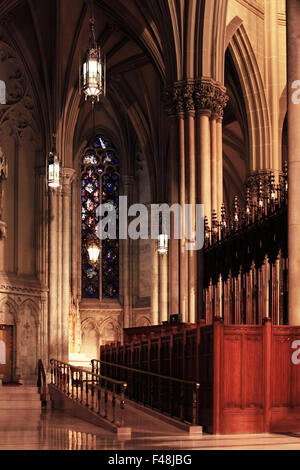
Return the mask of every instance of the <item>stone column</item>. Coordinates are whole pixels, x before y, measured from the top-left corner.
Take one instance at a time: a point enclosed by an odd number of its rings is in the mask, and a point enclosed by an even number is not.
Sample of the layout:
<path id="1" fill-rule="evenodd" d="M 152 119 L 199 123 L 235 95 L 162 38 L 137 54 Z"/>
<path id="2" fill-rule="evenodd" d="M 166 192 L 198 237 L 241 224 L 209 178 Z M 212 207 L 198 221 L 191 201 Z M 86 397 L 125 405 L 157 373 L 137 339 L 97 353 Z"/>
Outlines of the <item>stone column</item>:
<path id="1" fill-rule="evenodd" d="M 297 100 L 293 99 L 293 93 L 295 93 L 295 82 L 300 80 L 300 37 L 299 33 L 300 15 L 300 4 L 299 0 L 287 0 L 287 48 L 288 70 L 287 90 L 288 100 L 288 258 L 289 262 L 288 273 L 288 299 L 289 325 L 300 325 L 300 303 L 299 286 L 300 264 L 300 251 L 299 247 L 300 239 L 300 194 L 299 190 L 300 172 L 300 104 L 296 104 Z"/>
<path id="2" fill-rule="evenodd" d="M 4 258 L 6 241 L 7 237 L 7 225 L 5 222 L 1 221 L 0 222 L 0 272 L 5 270 L 5 260 Z"/>
<path id="3" fill-rule="evenodd" d="M 197 204 L 204 204 L 204 215 L 208 217 L 209 225 L 211 225 L 211 174 L 210 151 L 211 147 L 210 136 L 210 123 L 209 121 L 211 113 L 209 110 L 203 110 L 198 106 L 196 119 L 197 141 L 197 151 L 196 160 L 198 165 L 197 170 L 198 179 L 197 194 Z M 206 309 L 203 300 L 204 265 L 203 254 L 203 248 L 197 254 L 197 274 L 198 286 L 197 284 L 198 294 L 197 298 L 198 302 L 198 306 L 197 319 L 204 319 L 207 315 Z"/>
<path id="4" fill-rule="evenodd" d="M 185 229 L 184 225 L 185 217 L 186 190 L 185 181 L 185 150 L 184 121 L 184 117 L 183 110 L 180 109 L 178 114 L 179 126 L 179 188 L 179 200 L 181 208 L 182 218 L 181 230 L 180 251 L 180 261 L 179 259 L 180 267 L 180 311 L 182 323 L 187 321 L 188 294 L 187 289 L 187 262 L 185 246 Z"/>
<path id="5" fill-rule="evenodd" d="M 47 213 L 48 201 L 48 192 L 46 182 L 46 171 L 45 166 L 36 168 L 36 192 L 37 196 L 36 219 L 37 247 L 37 272 L 39 279 L 42 284 L 46 286 L 48 281 L 47 264 L 47 257 L 48 235 L 48 221 L 44 219 Z"/>
<path id="6" fill-rule="evenodd" d="M 208 218 L 210 226 L 211 222 L 212 205 L 217 211 L 218 201 L 222 199 L 222 175 L 222 160 L 220 156 L 222 152 L 222 145 L 219 140 L 222 135 L 219 120 L 227 100 L 226 91 L 224 87 L 210 79 L 201 78 L 197 79 L 190 79 L 174 83 L 165 89 L 166 110 L 168 115 L 172 117 L 177 116 L 178 122 L 178 160 L 179 174 L 178 178 L 179 184 L 178 199 L 181 206 L 183 223 L 182 228 L 182 236 L 179 249 L 179 275 L 180 311 L 182 322 L 195 321 L 196 317 L 201 318 L 196 313 L 202 304 L 203 254 L 186 250 L 186 237 L 184 236 L 185 204 L 189 203 L 192 207 L 192 228 L 195 228 L 195 203 L 204 204 L 204 213 Z"/>
<path id="7" fill-rule="evenodd" d="M 127 232 L 127 236 L 125 240 L 123 240 L 123 281 L 123 327 L 128 328 L 132 326 L 132 287 L 130 256 L 130 240 Z M 123 187 L 124 193 L 128 198 L 128 206 L 131 202 L 131 194 L 134 181 L 133 177 L 129 176 L 123 176 Z"/>
<path id="8" fill-rule="evenodd" d="M 221 218 L 221 207 L 223 203 L 223 141 L 222 126 L 222 122 L 223 118 L 219 116 L 216 121 L 216 126 L 217 148 L 217 217 L 219 221 Z"/>
<path id="9" fill-rule="evenodd" d="M 211 195 L 212 191 L 211 184 L 211 148 L 210 125 L 211 110 L 198 110 L 197 117 L 197 129 L 198 133 L 197 137 L 198 147 L 198 151 L 197 160 L 199 165 L 198 170 L 200 176 L 198 189 L 199 193 L 199 202 L 204 205 L 204 214 L 208 219 L 209 226 L 211 226 L 211 216 L 212 212 L 211 201 Z"/>
<path id="10" fill-rule="evenodd" d="M 188 158 L 189 166 L 188 182 L 189 198 L 189 203 L 191 206 L 191 228 L 189 238 L 190 238 L 189 242 L 195 242 L 196 226 L 196 171 L 195 148 L 195 115 L 194 100 L 191 104 L 189 100 L 186 113 L 188 122 L 188 144 L 189 154 Z M 188 250 L 188 321 L 194 323 L 196 320 L 196 292 L 197 288 L 196 281 L 196 254 L 195 250 Z"/>
<path id="11" fill-rule="evenodd" d="M 175 224 L 175 219 L 173 213 L 171 213 L 171 221 L 168 260 L 169 284 L 169 310 L 171 314 L 179 314 L 179 240 L 174 238 Z M 178 159 L 177 152 L 178 148 L 176 140 L 177 138 L 177 120 L 176 116 L 171 116 L 169 121 L 170 123 L 170 144 L 168 158 L 170 162 L 169 169 L 170 187 L 169 200 L 171 205 L 178 203 L 178 198 L 179 184 L 178 175 L 179 171 L 178 166 Z"/>
<path id="12" fill-rule="evenodd" d="M 159 261 L 159 281 L 160 286 L 159 291 L 159 323 L 164 321 L 168 321 L 168 268 L 167 270 L 168 262 L 168 257 L 167 253 L 158 255 Z"/>
<path id="13" fill-rule="evenodd" d="M 152 294 L 151 298 L 152 318 L 152 325 L 155 325 L 159 324 L 159 265 L 157 249 L 157 241 L 152 239 Z"/>
<path id="14" fill-rule="evenodd" d="M 197 192 L 197 203 L 204 205 L 204 215 L 208 218 L 208 223 L 211 227 L 212 210 L 220 211 L 223 190 L 222 147 L 222 127 L 220 119 L 223 115 L 223 110 L 227 103 L 228 99 L 225 88 L 211 79 L 205 78 L 200 78 L 195 81 L 195 90 L 194 95 L 196 114 L 196 155 L 198 183 Z M 198 319 L 204 318 L 202 295 L 203 287 L 203 249 L 198 252 L 198 270 L 197 274 L 198 284 Z"/>
<path id="15" fill-rule="evenodd" d="M 55 189 L 49 187 L 49 331 L 49 359 L 56 359 L 58 354 L 58 343 L 57 320 L 57 281 L 58 277 L 57 266 L 57 193 Z"/>
<path id="16" fill-rule="evenodd" d="M 62 209 L 62 189 L 60 186 L 57 190 L 57 218 L 58 216 L 57 227 L 57 323 L 58 345 L 58 359 L 63 361 L 62 352 L 62 346 L 63 342 L 62 335 L 62 326 L 63 322 L 62 305 L 62 298 L 63 286 L 62 281 L 63 277 L 62 268 L 62 255 L 63 251 L 62 246 L 62 222 L 63 218 Z"/>
<path id="17" fill-rule="evenodd" d="M 48 334 L 48 323 L 47 312 L 48 296 L 48 292 L 43 292 L 41 296 L 41 320 L 42 324 L 41 329 L 41 333 L 42 355 L 42 359 L 45 366 L 47 365 L 49 360 L 48 353 L 48 340 L 47 342 Z"/>
<path id="18" fill-rule="evenodd" d="M 0 272 L 5 270 L 5 250 L 7 235 L 7 224 L 2 220 L 4 209 L 5 195 L 6 191 L 4 185 L 7 179 L 8 175 L 8 162 L 7 158 L 3 154 L 2 148 L 0 145 Z"/>
<path id="19" fill-rule="evenodd" d="M 71 264 L 71 282 L 72 296 L 74 301 L 77 301 L 78 293 L 78 267 L 79 261 L 81 265 L 81 250 L 78 250 L 78 237 L 80 240 L 80 233 L 78 229 L 78 220 L 80 220 L 81 214 L 78 205 L 78 196 L 80 193 L 80 188 L 78 184 L 78 178 L 76 178 L 74 173 L 72 181 L 72 193 L 71 198 L 72 222 L 71 245 L 71 255 L 72 259 Z"/>
<path id="20" fill-rule="evenodd" d="M 75 170 L 71 168 L 64 168 L 63 171 L 62 205 L 62 212 L 63 216 L 62 223 L 62 335 L 61 339 L 62 351 L 62 361 L 68 361 L 69 355 L 69 319 L 70 309 L 71 287 L 70 283 L 71 251 L 71 187 L 72 179 L 75 173 Z"/>
<path id="21" fill-rule="evenodd" d="M 212 211 L 218 211 L 218 164 L 217 160 L 218 156 L 217 139 L 217 127 L 216 116 L 213 114 L 210 121 L 211 143 L 211 207 Z"/>

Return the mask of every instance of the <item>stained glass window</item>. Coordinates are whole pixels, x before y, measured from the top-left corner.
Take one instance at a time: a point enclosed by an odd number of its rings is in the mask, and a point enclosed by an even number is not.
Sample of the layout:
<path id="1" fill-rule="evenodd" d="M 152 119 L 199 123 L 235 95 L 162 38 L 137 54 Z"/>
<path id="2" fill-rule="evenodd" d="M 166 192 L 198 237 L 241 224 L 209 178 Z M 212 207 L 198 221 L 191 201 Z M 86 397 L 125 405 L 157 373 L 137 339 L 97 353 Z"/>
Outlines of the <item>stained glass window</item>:
<path id="1" fill-rule="evenodd" d="M 108 298 L 117 298 L 119 294 L 119 244 L 118 239 L 109 239 L 101 240 L 101 248 L 99 260 L 96 264 L 90 262 L 87 250 L 90 237 L 95 234 L 99 220 L 97 216 L 97 210 L 100 204 L 108 203 L 114 206 L 118 217 L 119 187 L 119 160 L 114 150 L 106 138 L 102 135 L 98 135 L 91 140 L 82 157 L 81 164 L 81 212 L 82 234 L 82 297 L 99 299 Z"/>

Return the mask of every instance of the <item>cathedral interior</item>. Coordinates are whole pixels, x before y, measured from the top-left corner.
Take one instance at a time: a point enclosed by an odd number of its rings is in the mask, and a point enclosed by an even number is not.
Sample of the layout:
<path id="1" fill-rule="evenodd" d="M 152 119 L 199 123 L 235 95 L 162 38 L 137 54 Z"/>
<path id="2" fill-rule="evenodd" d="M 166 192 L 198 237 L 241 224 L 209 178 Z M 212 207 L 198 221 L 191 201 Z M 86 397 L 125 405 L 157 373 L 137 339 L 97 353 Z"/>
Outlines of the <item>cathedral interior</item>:
<path id="1" fill-rule="evenodd" d="M 220 346 L 220 365 L 224 379 L 231 362 L 246 360 L 249 367 L 263 373 L 284 346 L 287 363 L 293 352 L 286 338 L 296 339 L 300 332 L 300 298 L 298 292 L 300 217 L 298 183 L 300 176 L 300 121 L 298 91 L 300 84 L 300 1 L 290 0 L 0 0 L 0 375 L 4 382 L 35 384 L 40 359 L 49 377 L 51 370 L 50 360 L 85 367 L 93 360 L 111 361 L 116 347 L 126 355 L 126 344 L 149 342 L 156 337 L 164 344 L 164 335 L 172 335 L 172 346 L 181 334 L 204 346 L 206 335 L 213 331 L 213 362 L 209 366 L 217 384 L 216 352 Z M 143 236 L 140 220 L 140 237 L 97 238 L 100 206 L 107 203 L 116 210 L 118 225 L 125 197 L 129 208 L 128 220 L 139 213 L 134 208 L 177 204 L 191 207 L 191 226 L 195 230 L 197 206 L 203 207 L 203 245 L 197 250 L 186 250 L 186 237 L 175 238 L 175 217 L 171 215 L 170 233 L 165 240 L 163 224 L 159 222 L 158 237 Z M 248 433 L 272 429 L 283 419 L 283 407 L 297 406 L 300 419 L 300 405 L 283 398 L 285 387 L 300 387 L 300 375 L 281 361 L 281 372 L 288 369 L 280 398 L 261 390 L 264 405 L 270 402 L 266 417 L 257 410 L 257 426 L 245 428 Z M 228 378 L 228 390 L 219 392 L 224 410 L 211 424 L 202 408 L 198 414 L 211 432 L 241 432 L 242 424 L 230 425 L 226 406 L 238 408 L 234 398 L 225 405 L 226 393 L 236 388 L 240 375 Z M 256 378 L 242 373 L 242 409 L 258 410 L 259 397 L 254 392 Z M 264 386 L 279 390 L 278 377 L 263 378 Z M 177 370 L 177 378 L 205 381 L 193 370 L 184 377 Z M 206 356 L 199 345 L 197 368 Z M 219 395 L 213 391 L 213 408 Z"/>

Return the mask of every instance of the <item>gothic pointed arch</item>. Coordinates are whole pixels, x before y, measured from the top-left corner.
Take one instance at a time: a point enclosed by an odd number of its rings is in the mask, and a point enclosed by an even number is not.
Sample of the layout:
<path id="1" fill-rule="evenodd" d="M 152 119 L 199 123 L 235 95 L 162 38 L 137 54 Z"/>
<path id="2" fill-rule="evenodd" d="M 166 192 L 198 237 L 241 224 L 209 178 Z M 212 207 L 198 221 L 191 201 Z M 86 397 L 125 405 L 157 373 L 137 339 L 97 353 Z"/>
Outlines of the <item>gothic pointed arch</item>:
<path id="1" fill-rule="evenodd" d="M 235 68 L 237 72 L 243 95 L 246 108 L 249 138 L 249 171 L 252 172 L 272 167 L 271 156 L 271 145 L 270 120 L 263 82 L 258 64 L 252 47 L 244 25 L 242 23 L 235 31 L 228 45 L 228 50 L 233 60 Z"/>

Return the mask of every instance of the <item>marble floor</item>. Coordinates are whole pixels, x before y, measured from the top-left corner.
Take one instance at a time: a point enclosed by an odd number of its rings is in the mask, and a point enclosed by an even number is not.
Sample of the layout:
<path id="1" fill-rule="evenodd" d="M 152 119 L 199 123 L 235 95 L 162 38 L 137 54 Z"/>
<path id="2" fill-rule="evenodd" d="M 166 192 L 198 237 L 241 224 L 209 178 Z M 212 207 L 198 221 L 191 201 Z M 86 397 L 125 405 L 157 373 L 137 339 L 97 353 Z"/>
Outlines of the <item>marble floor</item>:
<path id="1" fill-rule="evenodd" d="M 0 450 L 134 450 L 281 450 L 300 450 L 300 433 L 249 435 L 215 436 L 204 434 L 196 438 L 189 438 L 186 433 L 156 419 L 145 415 L 132 416 L 131 424 L 135 424 L 135 429 L 130 440 L 118 439 L 115 433 L 103 429 L 61 412 L 49 409 L 45 410 L 27 409 L 22 410 L 2 409 L 0 413 Z"/>
<path id="2" fill-rule="evenodd" d="M 118 437 L 114 432 L 106 430 L 60 411 L 51 409 L 51 404 L 46 408 L 41 408 L 38 394 L 35 387 L 26 387 L 19 389 L 1 387 L 0 392 L 0 451 L 15 450 L 103 450 L 157 450 L 255 450 L 300 450 L 300 433 L 270 434 L 248 435 L 232 435 L 220 436 L 204 434 L 191 437 L 185 432 L 176 427 L 131 406 L 127 401 L 126 408 L 125 423 L 132 428 L 131 438 Z"/>

